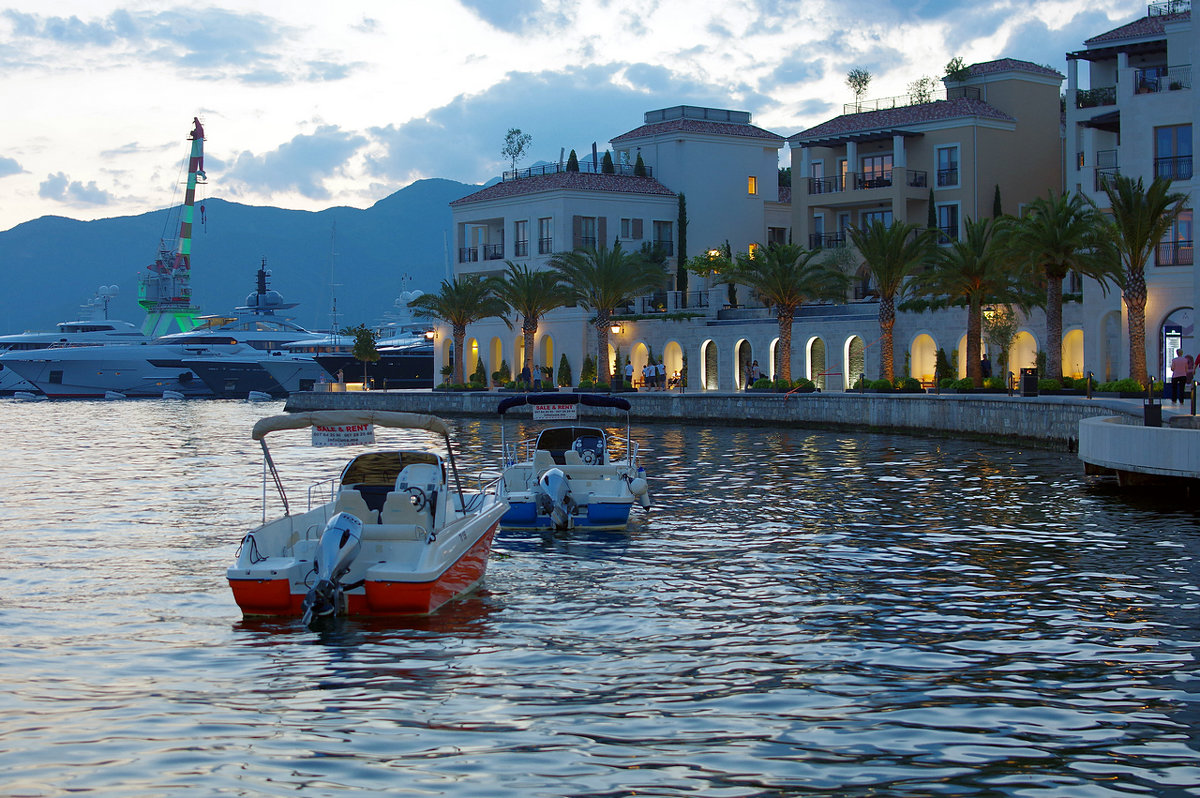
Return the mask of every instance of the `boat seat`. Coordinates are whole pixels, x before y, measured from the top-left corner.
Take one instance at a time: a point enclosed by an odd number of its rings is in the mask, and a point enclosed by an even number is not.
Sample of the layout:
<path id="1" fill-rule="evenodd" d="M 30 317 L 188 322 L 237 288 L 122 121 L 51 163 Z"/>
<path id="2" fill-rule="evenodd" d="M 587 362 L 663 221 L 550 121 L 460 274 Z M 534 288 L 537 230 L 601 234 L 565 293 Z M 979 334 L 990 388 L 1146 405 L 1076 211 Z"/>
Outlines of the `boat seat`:
<path id="1" fill-rule="evenodd" d="M 564 464 L 567 466 L 580 466 L 584 465 L 581 454 L 573 449 L 569 449 L 564 452 Z"/>
<path id="2" fill-rule="evenodd" d="M 346 512 L 357 517 L 365 524 L 373 524 L 378 523 L 379 513 L 369 508 L 366 501 L 358 490 L 348 490 L 344 489 L 338 492 L 334 508 L 336 512 Z"/>
<path id="3" fill-rule="evenodd" d="M 405 492 L 398 492 L 390 493 L 385 502 L 381 515 L 380 522 L 385 525 L 415 525 L 428 533 L 432 527 L 432 516 L 428 500 L 420 510 L 415 507 L 409 494 Z"/>
<path id="4" fill-rule="evenodd" d="M 552 454 L 547 450 L 539 449 L 534 452 L 533 464 L 535 473 L 539 475 L 552 468 L 556 467 Z"/>

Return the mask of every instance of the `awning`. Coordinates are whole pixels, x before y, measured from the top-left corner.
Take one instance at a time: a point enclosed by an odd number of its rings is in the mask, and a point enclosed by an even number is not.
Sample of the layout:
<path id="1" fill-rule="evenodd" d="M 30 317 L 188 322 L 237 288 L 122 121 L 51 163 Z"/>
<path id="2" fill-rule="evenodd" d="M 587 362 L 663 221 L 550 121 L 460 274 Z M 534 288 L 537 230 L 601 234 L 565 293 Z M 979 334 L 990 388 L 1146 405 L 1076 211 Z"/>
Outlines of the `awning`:
<path id="1" fill-rule="evenodd" d="M 430 415 L 389 411 L 353 410 L 324 410 L 271 416 L 259 420 L 253 427 L 252 436 L 253 440 L 261 440 L 270 432 L 292 429 L 301 429 L 313 426 L 342 426 L 358 424 L 373 424 L 381 427 L 419 429 L 431 431 L 449 438 L 449 427 L 441 418 Z"/>

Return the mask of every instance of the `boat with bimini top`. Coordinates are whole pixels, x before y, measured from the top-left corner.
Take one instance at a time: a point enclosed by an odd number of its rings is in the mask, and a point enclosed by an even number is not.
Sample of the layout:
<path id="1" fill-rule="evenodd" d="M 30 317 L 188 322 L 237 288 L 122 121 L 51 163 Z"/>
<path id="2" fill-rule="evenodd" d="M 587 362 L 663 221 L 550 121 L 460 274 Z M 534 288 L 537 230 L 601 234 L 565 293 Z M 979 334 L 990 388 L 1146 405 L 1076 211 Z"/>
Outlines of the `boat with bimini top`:
<path id="1" fill-rule="evenodd" d="M 533 438 L 505 444 L 502 424 L 503 473 L 500 488 L 500 496 L 510 507 L 500 521 L 505 528 L 548 528 L 560 530 L 578 527 L 597 530 L 625 528 L 634 502 L 648 511 L 650 499 L 644 468 L 638 465 L 638 444 L 631 438 L 629 424 L 630 403 L 624 398 L 590 394 L 543 393 L 514 396 L 501 401 L 496 411 L 502 416 L 510 409 L 530 404 L 534 421 L 568 421 L 572 423 L 546 426 Z M 596 426 L 582 426 L 576 422 L 579 405 L 617 409 L 626 411 L 626 435 L 622 438 Z"/>
<path id="2" fill-rule="evenodd" d="M 246 534 L 226 575 L 236 601 L 245 615 L 302 616 L 307 625 L 341 615 L 378 616 L 432 613 L 447 602 L 472 590 L 483 579 L 495 531 L 507 505 L 498 497 L 496 481 L 477 476 L 469 488 L 462 483 L 446 423 L 435 416 L 398 412 L 346 410 L 277 415 L 262 419 L 253 427 L 252 438 L 260 442 L 264 456 L 262 525 Z M 336 477 L 309 487 L 308 508 L 294 513 L 265 440 L 269 432 L 312 428 L 314 445 L 353 445 L 374 443 L 374 427 L 432 431 L 444 440 L 446 454 L 417 447 L 362 452 L 350 460 Z M 284 516 L 268 521 L 266 506 L 268 472 L 283 502 Z"/>

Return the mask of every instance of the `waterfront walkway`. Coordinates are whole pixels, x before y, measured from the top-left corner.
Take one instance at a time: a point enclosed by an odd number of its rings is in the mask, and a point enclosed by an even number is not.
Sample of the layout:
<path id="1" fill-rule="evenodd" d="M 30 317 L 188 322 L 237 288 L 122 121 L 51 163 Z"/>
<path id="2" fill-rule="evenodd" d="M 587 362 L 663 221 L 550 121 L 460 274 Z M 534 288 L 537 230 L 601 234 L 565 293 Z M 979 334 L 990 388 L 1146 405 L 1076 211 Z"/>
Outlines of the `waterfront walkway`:
<path id="1" fill-rule="evenodd" d="M 1129 425 L 1141 426 L 1143 415 L 1142 399 L 1088 398 L 1081 396 L 1049 396 L 1025 397 L 1000 394 L 884 394 L 841 392 L 800 394 L 704 392 L 681 393 L 656 391 L 620 393 L 631 402 L 634 421 L 714 425 L 736 425 L 838 429 L 1007 440 L 1073 451 L 1079 446 L 1080 421 L 1095 417 L 1116 417 Z M 287 411 L 352 408 L 406 411 L 449 416 L 487 417 L 493 415 L 500 400 L 512 394 L 498 391 L 448 392 L 425 390 L 293 394 L 287 401 Z M 1163 425 L 1188 413 L 1191 404 L 1162 404 Z M 617 412 L 589 408 L 582 412 L 604 415 Z"/>

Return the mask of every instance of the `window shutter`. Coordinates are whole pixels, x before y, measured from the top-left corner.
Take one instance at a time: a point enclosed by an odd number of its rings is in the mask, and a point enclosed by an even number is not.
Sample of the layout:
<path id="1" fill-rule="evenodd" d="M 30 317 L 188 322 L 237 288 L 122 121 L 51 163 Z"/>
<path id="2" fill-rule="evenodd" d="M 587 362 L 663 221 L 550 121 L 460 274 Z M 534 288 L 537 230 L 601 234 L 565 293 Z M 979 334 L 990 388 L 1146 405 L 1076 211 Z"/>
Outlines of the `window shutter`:
<path id="1" fill-rule="evenodd" d="M 606 217 L 601 216 L 597 218 L 597 248 L 603 247 L 607 248 Z"/>
<path id="2" fill-rule="evenodd" d="M 643 219 L 639 218 L 632 219 L 632 239 L 639 240 L 643 238 Z"/>
<path id="3" fill-rule="evenodd" d="M 579 249 L 582 245 L 582 217 L 576 214 L 573 218 L 572 228 L 573 240 L 573 249 Z"/>

